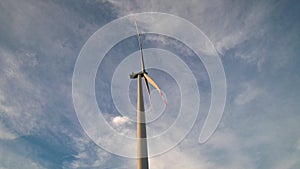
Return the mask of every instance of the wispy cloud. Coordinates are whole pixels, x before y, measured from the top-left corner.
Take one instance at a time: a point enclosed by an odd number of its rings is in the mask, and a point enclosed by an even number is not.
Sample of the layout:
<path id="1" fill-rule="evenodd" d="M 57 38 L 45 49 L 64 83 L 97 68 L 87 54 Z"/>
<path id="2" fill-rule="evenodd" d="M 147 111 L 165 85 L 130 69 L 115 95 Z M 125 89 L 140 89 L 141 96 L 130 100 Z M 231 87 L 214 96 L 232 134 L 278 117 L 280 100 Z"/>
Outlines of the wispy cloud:
<path id="1" fill-rule="evenodd" d="M 300 162 L 294 160 L 295 155 L 290 156 L 286 158 L 282 158 L 283 165 L 274 165 L 270 163 L 281 154 L 289 155 L 289 151 L 285 149 L 281 153 L 270 151 L 276 147 L 263 146 L 266 144 L 273 144 L 283 148 L 282 144 L 287 140 L 292 141 L 283 137 L 282 139 L 276 138 L 277 133 L 284 133 L 285 130 L 293 129 L 293 131 L 297 130 L 296 123 L 289 118 L 299 118 L 295 113 L 294 108 L 290 109 L 288 105 L 282 107 L 283 110 L 276 108 L 284 102 L 295 102 L 285 98 L 293 96 L 286 93 L 285 89 L 277 87 L 281 83 L 278 78 L 279 74 L 285 76 L 281 69 L 291 63 L 291 59 L 297 56 L 294 52 L 295 40 L 293 37 L 300 32 L 293 29 L 299 24 L 291 24 L 294 28 L 290 28 L 283 26 L 286 23 L 293 22 L 293 19 L 289 20 L 287 15 L 284 20 L 280 20 L 279 15 L 285 12 L 292 5 L 289 3 L 270 1 L 255 2 L 237 2 L 203 1 L 199 2 L 193 1 L 182 3 L 178 1 L 152 1 L 148 3 L 136 1 L 126 2 L 110 1 L 115 5 L 120 16 L 129 13 L 126 7 L 132 4 L 135 12 L 153 11 L 154 12 L 164 12 L 177 15 L 189 20 L 201 29 L 212 41 L 221 55 L 224 62 L 225 68 L 230 74 L 227 75 L 229 80 L 229 99 L 227 105 L 227 109 L 221 127 L 207 143 L 198 147 L 192 144 L 191 148 L 186 145 L 179 150 L 184 154 L 201 147 L 202 152 L 196 155 L 198 158 L 202 158 L 210 162 L 212 168 L 216 168 L 220 167 L 225 168 L 281 168 L 285 165 L 291 167 L 295 166 Z M 158 162 L 163 159 L 163 156 L 152 158 L 155 167 L 160 168 L 164 168 L 166 164 Z M 158 38 L 152 39 L 148 37 L 148 40 L 158 41 L 163 44 L 168 43 L 165 39 Z M 280 35 L 281 31 L 276 29 L 281 27 L 288 34 L 284 35 Z M 282 130 L 273 131 L 279 123 Z M 286 42 L 290 42 L 293 38 L 293 46 L 285 45 Z M 176 32 L 176 28 L 165 28 Z M 279 84 L 272 86 L 272 80 Z M 171 152 L 165 154 L 171 153 L 172 158 L 177 156 Z M 295 86 L 290 83 L 285 86 Z M 192 157 L 185 156 L 190 161 Z M 300 79 L 295 79 L 298 84 Z M 289 71 L 285 71 L 286 77 Z M 296 11 L 297 6 L 292 10 Z M 281 21 L 276 22 L 276 18 Z M 279 44 L 277 41 L 284 42 Z M 277 95 L 277 92 L 282 93 Z M 288 133 L 285 136 L 292 134 Z M 289 157 L 293 160 L 288 160 Z M 284 53 L 282 49 L 286 50 Z"/>
<path id="2" fill-rule="evenodd" d="M 11 126 L 15 126 L 14 127 L 18 132 L 23 133 L 29 133 L 31 129 L 35 126 L 38 114 L 41 112 L 42 108 L 41 106 L 46 102 L 42 95 L 40 95 L 40 91 L 38 87 L 34 85 L 31 81 L 27 79 L 26 73 L 22 70 L 22 66 L 24 66 L 24 60 L 18 59 L 18 55 L 23 54 L 18 52 L 14 53 L 10 51 L 0 47 L 0 52 L 2 57 L 1 60 L 2 61 L 1 66 L 1 90 L 0 89 L 1 95 L 0 106 L 2 113 L 3 111 L 2 117 L 9 121 Z M 27 93 L 31 93 L 31 97 L 29 100 Z M 17 90 L 23 91 L 19 93 Z"/>
<path id="3" fill-rule="evenodd" d="M 21 155 L 16 152 L 12 152 L 11 150 L 2 147 L 1 149 L 0 147 L 0 157 L 1 163 L 0 167 L 4 169 L 16 168 L 31 169 L 45 169 L 45 168 L 36 162 L 35 162 L 29 158 L 25 157 Z"/>
<path id="4" fill-rule="evenodd" d="M 261 89 L 257 88 L 250 84 L 244 84 L 242 90 L 241 88 L 241 92 L 236 96 L 235 101 L 234 99 L 235 104 L 239 105 L 243 105 L 248 103 L 251 102 L 251 101 L 257 99 L 255 98 L 259 96 L 259 95 L 263 93 L 263 91 Z"/>
<path id="5" fill-rule="evenodd" d="M 77 154 L 74 154 L 74 160 L 65 162 L 64 165 L 65 168 L 72 168 L 76 169 L 81 168 L 102 168 L 106 165 L 110 158 L 112 158 L 111 154 L 103 150 L 99 147 L 97 146 L 87 138 L 83 137 L 73 137 L 73 138 L 75 142 L 74 148 L 75 146 L 77 150 Z"/>
<path id="6" fill-rule="evenodd" d="M 17 138 L 17 135 L 11 131 L 10 131 L 5 127 L 1 121 L 0 122 L 0 139 L 9 140 L 11 140 Z"/>
<path id="7" fill-rule="evenodd" d="M 92 147 L 93 143 L 86 141 L 83 144 L 79 139 L 87 139 L 86 135 L 77 127 L 78 123 L 75 112 L 73 110 L 71 96 L 71 83 L 72 69 L 79 51 L 84 42 L 105 20 L 97 21 L 86 20 L 87 15 L 82 15 L 73 8 L 68 8 L 61 4 L 54 1 L 41 2 L 33 0 L 24 2 L 8 1 L 1 1 L 0 6 L 1 10 L 0 19 L 1 20 L 0 33 L 1 38 L 0 43 L 0 109 L 1 125 L 0 130 L 1 150 L 0 167 L 9 168 L 41 168 L 49 166 L 56 168 L 64 165 L 68 168 L 72 168 L 70 164 L 73 158 L 70 155 L 75 155 L 74 167 L 79 160 L 80 168 L 93 166 L 96 168 L 104 165 L 105 151 L 102 150 L 97 152 L 98 147 Z M 91 4 L 83 2 L 82 5 L 85 5 L 84 11 L 89 9 Z M 35 151 L 31 154 L 24 153 L 22 147 L 27 147 L 28 152 Z M 11 143 L 2 143 L 2 140 L 12 139 Z M 61 144 L 65 144 L 63 148 L 59 148 Z M 76 142 L 73 146 L 69 144 Z M 44 140 L 41 144 L 40 139 Z M 47 140 L 53 140 L 48 143 Z M 77 153 L 71 150 L 79 151 Z M 86 156 L 82 155 L 87 152 Z"/>
<path id="8" fill-rule="evenodd" d="M 174 149 L 159 156 L 151 158 L 150 163 L 152 168 L 283 168 L 297 168 L 299 164 L 299 141 L 298 88 L 300 81 L 298 77 L 299 22 L 296 22 L 299 5 L 291 1 L 232 2 L 226 1 L 186 1 L 174 0 L 160 1 L 156 0 L 146 1 L 120 1 L 108 0 L 71 2 L 65 1 L 11 1 L 5 0 L 0 2 L 0 75 L 0 168 L 47 168 L 51 166 L 66 168 L 123 168 L 134 168 L 136 163 L 134 159 L 117 157 L 96 146 L 84 133 L 79 125 L 73 108 L 71 96 L 71 79 L 76 57 L 85 41 L 99 28 L 117 16 L 122 16 L 130 13 L 129 9 L 131 5 L 135 13 L 149 11 L 170 13 L 185 18 L 197 26 L 210 38 L 222 57 L 228 79 L 230 93 L 224 117 L 218 130 L 206 144 L 197 145 L 198 132 L 193 129 L 192 134 Z M 135 128 L 126 117 L 106 112 L 108 122 L 121 134 L 135 135 Z M 165 129 L 175 118 L 165 118 L 156 125 L 149 125 L 151 134 L 155 135 L 158 130 Z M 169 45 L 168 38 L 156 36 L 146 36 L 145 40 Z M 57 161 L 53 160 L 53 156 L 42 156 L 53 152 L 58 153 Z M 186 49 L 175 42 L 170 48 Z M 123 151 L 132 151 L 131 145 L 125 145 Z M 175 27 L 165 27 L 171 31 L 183 31 Z M 172 137 L 162 140 L 169 143 Z M 161 83 L 165 79 L 156 79 Z M 166 97 L 177 97 L 177 95 L 170 95 Z M 150 147 L 150 151 L 159 147 Z M 161 84 L 167 88 L 169 84 Z M 21 148 L 27 146 L 27 151 Z M 204 119 L 197 119 L 198 123 Z M 33 137 L 38 139 L 27 139 Z"/>

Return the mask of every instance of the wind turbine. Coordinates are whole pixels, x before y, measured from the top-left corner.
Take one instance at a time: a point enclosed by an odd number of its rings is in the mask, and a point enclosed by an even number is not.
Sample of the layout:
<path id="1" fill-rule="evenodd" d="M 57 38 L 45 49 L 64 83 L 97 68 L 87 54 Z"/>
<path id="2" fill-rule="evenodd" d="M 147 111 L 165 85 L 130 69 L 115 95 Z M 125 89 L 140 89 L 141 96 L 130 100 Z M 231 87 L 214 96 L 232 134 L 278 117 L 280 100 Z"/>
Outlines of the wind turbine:
<path id="1" fill-rule="evenodd" d="M 167 103 L 160 89 L 153 79 L 151 78 L 150 77 L 146 71 L 145 67 L 143 54 L 142 45 L 140 34 L 135 16 L 133 15 L 132 14 L 137 34 L 137 36 L 139 47 L 141 59 L 141 71 L 137 73 L 133 73 L 130 75 L 130 79 L 138 79 L 137 84 L 137 142 L 137 169 L 149 169 L 148 158 L 147 136 L 146 129 L 146 121 L 144 103 L 143 97 L 142 82 L 142 78 L 144 78 L 145 83 L 147 90 L 147 92 L 149 97 L 150 107 L 151 105 L 151 99 L 150 92 L 149 83 L 156 89 L 158 90 L 166 106 Z"/>

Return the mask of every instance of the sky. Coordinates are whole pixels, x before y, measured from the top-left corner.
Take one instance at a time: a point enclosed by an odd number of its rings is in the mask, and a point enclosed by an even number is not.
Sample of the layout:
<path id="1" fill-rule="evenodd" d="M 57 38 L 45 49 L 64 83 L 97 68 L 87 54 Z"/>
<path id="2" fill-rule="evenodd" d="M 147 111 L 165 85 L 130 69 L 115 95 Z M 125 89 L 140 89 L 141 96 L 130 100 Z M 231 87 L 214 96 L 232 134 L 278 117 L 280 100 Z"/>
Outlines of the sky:
<path id="1" fill-rule="evenodd" d="M 153 112 L 147 113 L 147 118 L 157 119 L 148 125 L 148 136 L 154 136 L 167 130 L 176 120 L 183 100 L 181 91 L 192 92 L 190 81 L 183 81 L 183 86 L 178 79 L 184 79 L 191 74 L 195 77 L 197 88 L 201 97 L 199 102 L 200 108 L 197 117 L 192 116 L 189 110 L 199 104 L 189 105 L 183 110 L 184 118 L 192 118 L 195 122 L 183 140 L 170 150 L 150 158 L 150 169 L 177 169 L 181 168 L 198 169 L 298 169 L 300 165 L 300 116 L 299 107 L 300 93 L 299 89 L 300 83 L 300 50 L 300 3 L 295 0 L 264 0 L 260 1 L 232 0 L 164 0 L 136 0 L 128 1 L 106 0 L 0 0 L 0 169 L 51 169 L 55 168 L 70 169 L 124 169 L 136 167 L 136 160 L 112 153 L 97 145 L 84 130 L 74 108 L 72 90 L 72 80 L 76 61 L 84 45 L 95 32 L 113 20 L 130 14 L 130 8 L 134 12 L 158 12 L 170 14 L 183 18 L 196 26 L 208 37 L 221 59 L 226 78 L 226 102 L 222 118 L 214 134 L 203 144 L 199 144 L 199 136 L 209 109 L 211 98 L 211 81 L 205 65 L 187 45 L 180 41 L 166 35 L 152 34 L 143 34 L 142 39 L 145 50 L 145 60 L 149 67 L 148 73 L 160 86 L 169 102 L 165 108 L 158 93 L 152 88 L 152 96 Z M 126 90 L 133 108 L 136 103 L 136 81 L 130 81 L 127 70 L 138 71 L 139 67 L 138 52 L 138 45 L 135 35 L 122 40 L 106 53 L 104 58 L 99 65 L 95 79 L 95 94 L 100 108 L 107 123 L 99 124 L 94 121 L 89 122 L 99 132 L 103 131 L 103 126 L 108 124 L 117 132 L 130 137 L 135 137 L 135 123 L 130 120 L 135 118 L 135 112 L 131 111 L 120 112 L 116 105 L 131 109 L 118 94 L 123 95 L 122 90 Z M 161 142 L 149 147 L 149 151 L 154 151 L 169 143 L 180 134 L 187 125 L 177 126 L 176 132 L 161 138 Z M 173 69 L 177 77 L 159 68 L 179 67 L 179 61 L 184 62 L 191 72 Z M 121 147 L 123 152 L 130 152 L 135 148 L 134 144 L 124 144 L 118 142 L 117 148 Z M 154 60 L 149 57 L 153 48 L 163 53 Z M 172 32 L 182 32 L 187 31 L 179 27 L 165 27 Z M 100 138 L 115 146 L 117 141 L 110 137 Z M 165 61 L 171 52 L 180 58 L 178 62 L 175 58 Z M 121 87 L 120 78 L 128 83 L 125 89 Z M 144 91 L 146 108 L 150 106 Z M 148 25 L 144 22 L 151 29 L 161 25 Z"/>

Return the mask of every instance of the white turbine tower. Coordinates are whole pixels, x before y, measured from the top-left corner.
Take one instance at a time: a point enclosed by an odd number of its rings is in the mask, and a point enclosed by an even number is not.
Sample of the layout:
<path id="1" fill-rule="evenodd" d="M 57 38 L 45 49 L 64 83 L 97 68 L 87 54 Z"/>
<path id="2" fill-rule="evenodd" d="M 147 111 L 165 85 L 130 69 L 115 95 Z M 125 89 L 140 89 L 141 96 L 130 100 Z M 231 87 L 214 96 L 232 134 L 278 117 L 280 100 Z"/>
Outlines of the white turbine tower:
<path id="1" fill-rule="evenodd" d="M 138 78 L 137 85 L 137 140 L 138 138 L 137 147 L 137 169 L 149 169 L 148 158 L 147 136 L 146 127 L 146 121 L 144 103 L 143 97 L 142 82 L 141 82 L 143 77 L 145 82 L 145 83 L 149 97 L 150 104 L 151 106 L 151 101 L 149 85 L 148 82 L 155 88 L 158 90 L 165 104 L 166 104 L 166 101 L 160 89 L 153 79 L 149 77 L 148 73 L 146 72 L 144 62 L 141 39 L 138 27 L 135 17 L 133 15 L 133 21 L 134 19 L 135 26 L 137 33 L 137 37 L 139 45 L 141 58 L 141 68 L 142 68 L 141 72 L 136 73 L 132 73 L 130 76 L 131 80 L 132 79 Z"/>

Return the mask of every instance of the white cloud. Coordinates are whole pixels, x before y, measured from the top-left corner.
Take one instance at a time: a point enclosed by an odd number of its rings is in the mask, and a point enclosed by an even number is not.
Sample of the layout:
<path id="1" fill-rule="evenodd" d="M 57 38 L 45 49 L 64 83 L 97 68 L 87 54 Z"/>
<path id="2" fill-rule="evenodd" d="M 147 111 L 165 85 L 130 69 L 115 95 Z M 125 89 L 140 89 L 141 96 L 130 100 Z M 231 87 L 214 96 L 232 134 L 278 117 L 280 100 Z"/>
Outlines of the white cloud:
<path id="1" fill-rule="evenodd" d="M 124 116 L 115 116 L 117 117 L 113 117 L 112 120 L 112 124 L 116 126 L 116 127 L 126 124 L 130 123 L 130 119 L 128 117 Z"/>

